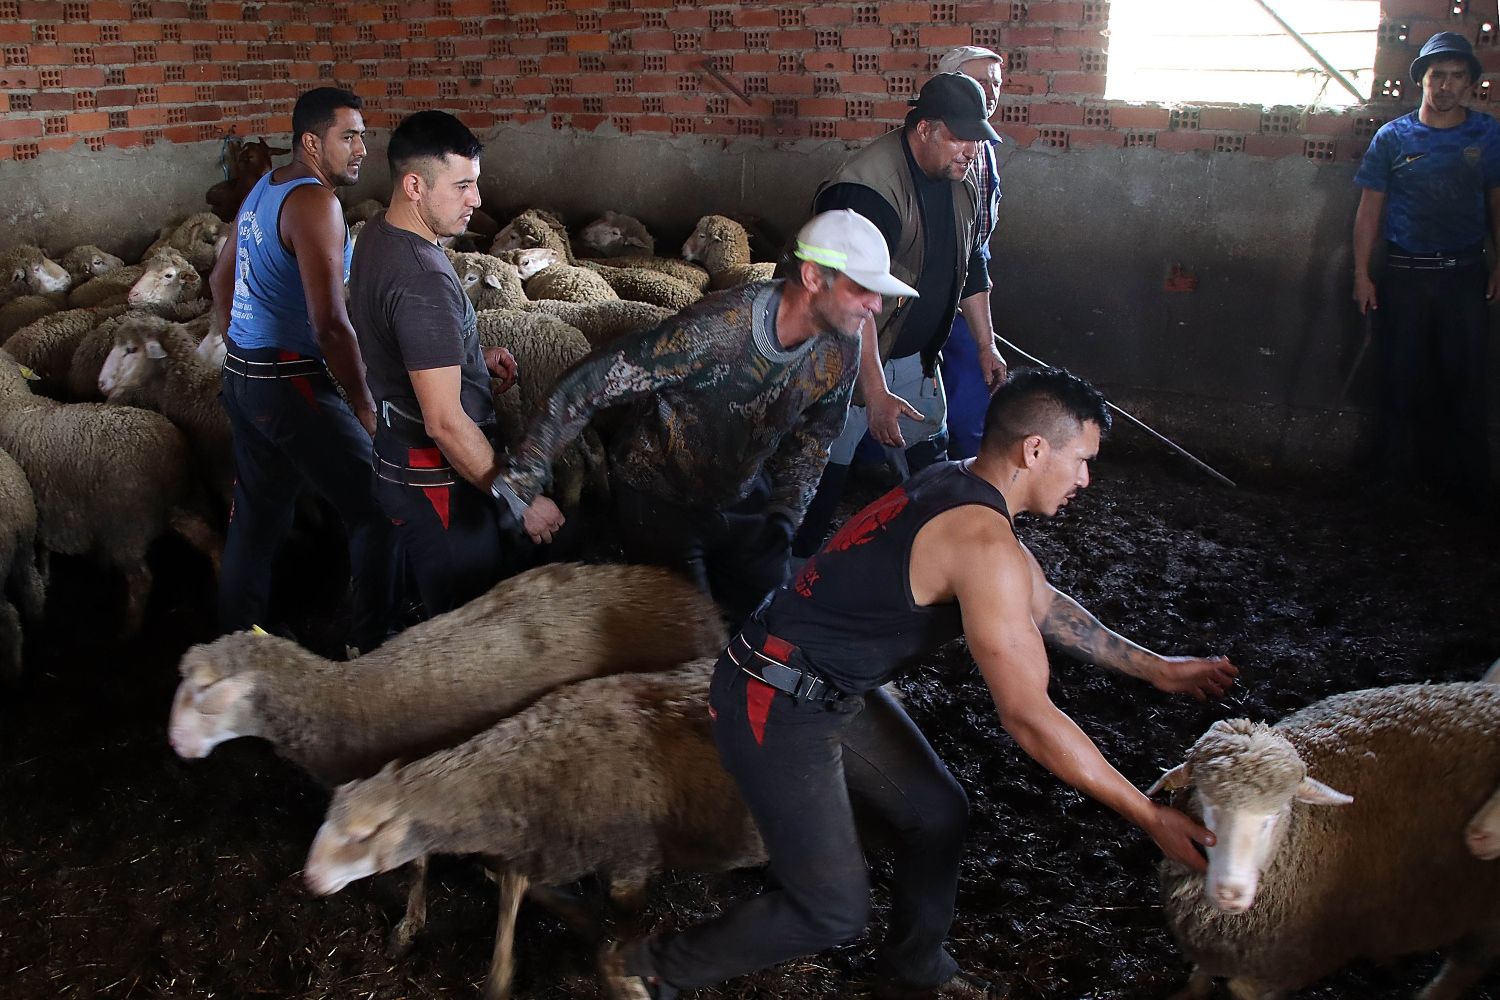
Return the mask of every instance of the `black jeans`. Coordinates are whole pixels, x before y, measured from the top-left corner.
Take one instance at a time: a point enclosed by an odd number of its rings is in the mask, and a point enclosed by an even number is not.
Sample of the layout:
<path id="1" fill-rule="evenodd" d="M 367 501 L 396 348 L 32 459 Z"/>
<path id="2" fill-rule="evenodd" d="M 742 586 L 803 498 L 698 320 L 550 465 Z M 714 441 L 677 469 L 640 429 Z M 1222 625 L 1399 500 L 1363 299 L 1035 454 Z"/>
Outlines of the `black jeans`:
<path id="1" fill-rule="evenodd" d="M 768 522 L 764 509 L 770 486 L 764 482 L 745 500 L 727 510 L 684 507 L 636 490 L 617 479 L 613 485 L 621 545 L 626 560 L 668 567 L 680 571 L 717 602 L 734 627 L 747 618 L 769 592 L 785 583 L 789 561 L 790 538 Z"/>
<path id="2" fill-rule="evenodd" d="M 448 486 L 422 487 L 405 485 L 377 479 L 377 497 L 396 527 L 427 618 L 466 604 L 518 569 L 519 541 L 502 527 L 500 506 L 495 499 L 463 480 Z"/>
<path id="3" fill-rule="evenodd" d="M 748 677 L 725 655 L 717 664 L 711 688 L 714 735 L 723 765 L 736 780 L 767 846 L 772 888 L 727 910 L 718 918 L 666 938 L 648 939 L 638 953 L 627 957 L 633 973 L 657 975 L 677 989 L 694 989 L 843 943 L 863 932 L 870 913 L 870 882 L 853 808 L 856 799 L 891 826 L 896 846 L 890 927 L 881 948 L 881 964 L 897 979 L 915 988 L 931 988 L 951 979 L 958 967 L 942 946 L 952 922 L 968 808 L 964 792 L 896 700 L 884 689 L 832 702 L 799 702 Z"/>
<path id="4" fill-rule="evenodd" d="M 1437 484 L 1474 503 L 1482 502 L 1489 490 L 1488 412 L 1486 390 L 1489 314 L 1485 294 L 1489 274 L 1481 259 L 1465 266 L 1438 270 L 1386 269 L 1380 279 L 1377 330 L 1381 352 L 1381 397 L 1375 437 L 1377 467 L 1385 474 L 1398 478 L 1426 468 L 1435 469 Z"/>
<path id="5" fill-rule="evenodd" d="M 273 558 L 291 528 L 296 498 L 304 484 L 314 489 L 335 508 L 347 531 L 353 582 L 353 617 L 349 641 L 365 651 L 381 643 L 392 622 L 400 567 L 400 553 L 393 527 L 375 499 L 370 438 L 325 374 L 288 378 L 250 378 L 224 371 L 221 399 L 230 420 L 235 474 L 233 502 L 219 584 L 219 619 L 222 630 L 236 631 L 267 623 Z M 278 360 L 275 349 L 237 350 L 237 354 L 251 361 Z"/>

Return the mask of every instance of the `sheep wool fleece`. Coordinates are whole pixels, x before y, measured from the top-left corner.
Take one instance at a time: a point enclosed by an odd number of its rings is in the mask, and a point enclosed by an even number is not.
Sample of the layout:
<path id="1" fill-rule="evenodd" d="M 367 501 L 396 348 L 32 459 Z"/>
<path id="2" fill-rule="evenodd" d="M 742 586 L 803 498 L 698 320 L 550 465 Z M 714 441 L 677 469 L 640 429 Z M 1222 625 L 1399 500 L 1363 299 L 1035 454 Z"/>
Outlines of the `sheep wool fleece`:
<path id="1" fill-rule="evenodd" d="M 544 489 L 552 462 L 598 410 L 630 402 L 638 406 L 627 429 L 618 437 L 612 455 L 614 471 L 632 489 L 686 508 L 728 509 L 747 496 L 764 473 L 771 487 L 766 512 L 799 523 L 827 461 L 828 446 L 843 424 L 858 365 L 858 338 L 834 332 L 819 334 L 789 350 L 781 349 L 774 327 L 783 285 L 778 281 L 751 284 L 709 296 L 656 327 L 597 348 L 560 379 L 527 430 L 508 476 L 513 487 L 527 500 Z"/>

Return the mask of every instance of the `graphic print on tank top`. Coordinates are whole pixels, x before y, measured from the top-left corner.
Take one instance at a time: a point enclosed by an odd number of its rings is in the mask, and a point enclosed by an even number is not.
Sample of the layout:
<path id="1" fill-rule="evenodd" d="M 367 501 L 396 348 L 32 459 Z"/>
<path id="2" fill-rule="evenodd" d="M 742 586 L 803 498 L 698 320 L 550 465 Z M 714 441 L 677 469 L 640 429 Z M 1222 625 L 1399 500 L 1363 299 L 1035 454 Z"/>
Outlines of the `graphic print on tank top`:
<path id="1" fill-rule="evenodd" d="M 862 510 L 843 525 L 825 545 L 822 551 L 839 552 L 869 543 L 883 527 L 898 516 L 909 504 L 909 496 L 904 487 L 897 487 Z M 816 554 L 806 562 L 794 581 L 793 588 L 800 597 L 810 598 L 820 577 Z"/>

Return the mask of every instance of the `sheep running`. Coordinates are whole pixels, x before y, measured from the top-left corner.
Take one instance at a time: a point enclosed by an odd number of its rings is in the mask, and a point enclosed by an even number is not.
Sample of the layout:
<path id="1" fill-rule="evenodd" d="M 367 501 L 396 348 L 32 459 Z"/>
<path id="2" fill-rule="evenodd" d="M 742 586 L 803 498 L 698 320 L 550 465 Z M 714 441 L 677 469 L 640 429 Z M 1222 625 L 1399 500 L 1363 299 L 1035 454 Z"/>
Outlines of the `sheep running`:
<path id="1" fill-rule="evenodd" d="M 1464 826 L 1500 784 L 1500 684 L 1469 682 L 1362 690 L 1330 697 L 1269 726 L 1238 720 L 1216 722 L 1188 753 L 1186 762 L 1163 775 L 1152 790 L 1195 788 L 1192 802 L 1217 837 L 1206 878 L 1167 861 L 1160 868 L 1165 914 L 1174 936 L 1196 970 L 1180 998 L 1207 998 L 1215 977 L 1228 977 L 1236 1000 L 1276 1000 L 1319 979 L 1357 957 L 1380 959 L 1417 951 L 1449 949 L 1446 963 L 1419 996 L 1424 1000 L 1457 1000 L 1500 954 L 1500 867 L 1475 858 L 1465 846 Z"/>
<path id="2" fill-rule="evenodd" d="M 620 675 L 571 684 L 454 748 L 339 788 L 310 850 L 304 871 L 311 888 L 322 894 L 336 893 L 350 882 L 435 853 L 476 853 L 488 856 L 501 870 L 501 905 L 493 959 L 485 987 L 486 1000 L 508 997 L 513 965 L 511 945 L 519 892 L 528 884 L 564 885 L 594 873 L 607 877 L 616 898 L 639 898 L 651 876 L 668 868 L 714 872 L 761 864 L 766 859 L 759 835 L 736 786 L 718 761 L 705 708 L 714 660 L 707 657 L 669 672 Z"/>

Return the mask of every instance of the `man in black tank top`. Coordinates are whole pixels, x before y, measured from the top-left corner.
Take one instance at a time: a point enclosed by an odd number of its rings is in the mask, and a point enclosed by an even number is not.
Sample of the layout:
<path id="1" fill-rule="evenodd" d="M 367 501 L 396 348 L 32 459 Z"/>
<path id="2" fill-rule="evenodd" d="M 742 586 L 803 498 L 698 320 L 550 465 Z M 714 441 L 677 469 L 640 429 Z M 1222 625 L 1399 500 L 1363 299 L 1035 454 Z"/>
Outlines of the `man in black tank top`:
<path id="1" fill-rule="evenodd" d="M 775 887 L 712 920 L 672 936 L 653 936 L 604 955 L 605 982 L 615 997 L 657 1000 L 846 942 L 862 932 L 869 915 L 869 879 L 851 802 L 856 799 L 886 819 L 896 839 L 890 927 L 879 952 L 883 972 L 875 996 L 910 997 L 989 996 L 987 985 L 963 973 L 944 948 L 955 901 L 967 808 L 965 793 L 884 684 L 962 634 L 990 690 L 1002 724 L 1024 751 L 1054 774 L 1145 830 L 1168 857 L 1195 870 L 1205 870 L 1197 845 L 1212 845 L 1212 833 L 1173 808 L 1153 803 L 1113 768 L 1079 727 L 1049 700 L 1045 639 L 1078 658 L 1202 699 L 1223 694 L 1238 672 L 1225 658 L 1163 657 L 1119 636 L 1046 581 L 1038 563 L 1013 532 L 1010 513 L 1054 514 L 1089 481 L 1088 466 L 1111 419 L 1102 397 L 1084 381 L 1057 369 L 1016 372 L 997 392 L 988 411 L 980 454 L 968 462 L 935 464 L 861 511 L 824 545 L 790 584 L 776 591 L 718 661 L 710 691 L 715 740 L 725 768 L 735 777 L 765 841 Z"/>

